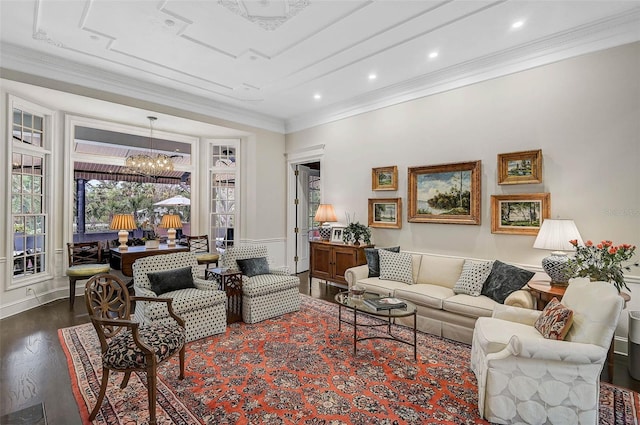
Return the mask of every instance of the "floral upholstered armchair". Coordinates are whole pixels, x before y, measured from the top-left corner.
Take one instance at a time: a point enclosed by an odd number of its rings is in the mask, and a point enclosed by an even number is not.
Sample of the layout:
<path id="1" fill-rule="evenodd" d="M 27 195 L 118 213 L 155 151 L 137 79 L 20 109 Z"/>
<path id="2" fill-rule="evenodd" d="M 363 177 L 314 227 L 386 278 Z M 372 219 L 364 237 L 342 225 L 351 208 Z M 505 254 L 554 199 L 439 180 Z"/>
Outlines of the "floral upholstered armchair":
<path id="1" fill-rule="evenodd" d="M 561 301 L 560 310 L 572 312 L 564 316 L 566 322 L 561 324 L 564 340 L 545 338 L 539 330 L 545 318 L 555 320 L 563 315 L 552 313 L 553 307 L 542 312 L 514 307 L 503 307 L 494 310 L 493 317 L 482 317 L 477 320 L 473 334 L 471 366 L 478 380 L 478 404 L 480 415 L 492 423 L 507 424 L 515 423 L 598 424 L 599 390 L 599 380 L 624 302 L 615 287 L 607 282 L 590 282 L 588 278 L 579 278 L 571 281 Z"/>
<path id="2" fill-rule="evenodd" d="M 172 298 L 173 311 L 184 319 L 186 331 L 186 340 L 190 341 L 216 334 L 224 333 L 226 329 L 226 293 L 217 289 L 217 283 L 198 278 L 198 265 L 195 253 L 191 252 L 179 252 L 179 253 L 151 256 L 138 259 L 133 264 L 134 287 L 136 296 Z M 141 324 L 162 323 L 168 323 L 172 320 L 166 307 L 162 304 L 141 301 L 137 303 L 135 310 L 135 317 Z"/>
<path id="3" fill-rule="evenodd" d="M 265 245 L 245 245 L 230 248 L 222 255 L 222 267 L 229 269 L 240 269 L 242 272 L 243 288 L 242 314 L 244 323 L 255 323 L 290 312 L 298 311 L 300 307 L 299 278 L 290 274 L 287 267 L 275 268 L 268 265 L 268 253 Z"/>

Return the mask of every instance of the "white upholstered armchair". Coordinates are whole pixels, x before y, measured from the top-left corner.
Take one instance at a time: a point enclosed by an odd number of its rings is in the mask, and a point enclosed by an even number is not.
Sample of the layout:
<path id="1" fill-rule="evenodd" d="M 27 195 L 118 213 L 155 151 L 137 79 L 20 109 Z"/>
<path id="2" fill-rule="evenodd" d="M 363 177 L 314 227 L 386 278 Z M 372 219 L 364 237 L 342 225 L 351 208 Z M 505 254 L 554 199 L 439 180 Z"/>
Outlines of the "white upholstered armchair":
<path id="1" fill-rule="evenodd" d="M 265 245 L 245 245 L 241 246 L 235 246 L 226 250 L 222 257 L 222 267 L 230 269 L 241 269 L 239 262 L 252 259 L 264 260 L 253 265 L 244 263 L 254 271 L 247 273 L 245 268 L 242 277 L 243 281 L 242 314 L 244 323 L 255 323 L 291 312 L 298 311 L 300 307 L 299 278 L 289 272 L 287 267 L 276 268 L 268 265 L 268 253 Z"/>
<path id="2" fill-rule="evenodd" d="M 226 293 L 217 289 L 217 283 L 198 278 L 198 263 L 194 252 L 180 252 L 171 254 L 152 256 L 137 259 L 133 265 L 134 288 L 136 296 L 153 297 L 160 295 L 165 298 L 171 298 L 174 312 L 185 320 L 186 340 L 190 341 L 216 334 L 224 333 L 226 329 Z M 161 323 L 168 323 L 172 320 L 166 307 L 159 303 L 153 303 L 142 301 L 137 303 L 135 310 L 135 319 L 142 324 Z M 185 274 L 166 274 L 186 269 L 187 274 L 188 287 L 180 288 Z M 159 291 L 155 285 L 163 285 L 163 279 L 166 286 Z M 155 282 L 150 281 L 151 276 Z"/>
<path id="3" fill-rule="evenodd" d="M 471 367 L 478 379 L 478 404 L 480 415 L 492 423 L 507 424 L 515 423 L 542 424 L 598 424 L 599 380 L 623 305 L 623 299 L 613 285 L 603 282 L 591 282 L 585 278 L 572 280 L 560 302 L 573 311 L 573 323 L 564 340 L 545 339 L 533 326 L 541 312 L 513 307 L 502 307 L 495 310 L 492 318 L 482 317 L 476 322 L 472 342 Z"/>

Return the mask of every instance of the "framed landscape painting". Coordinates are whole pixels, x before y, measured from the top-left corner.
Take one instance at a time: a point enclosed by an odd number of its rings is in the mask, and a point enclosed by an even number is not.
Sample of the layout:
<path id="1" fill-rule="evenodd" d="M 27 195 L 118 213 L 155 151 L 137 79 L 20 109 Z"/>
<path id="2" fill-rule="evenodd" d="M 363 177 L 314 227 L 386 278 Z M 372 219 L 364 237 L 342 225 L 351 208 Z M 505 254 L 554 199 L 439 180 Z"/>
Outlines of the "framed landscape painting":
<path id="1" fill-rule="evenodd" d="M 397 174 L 397 166 L 391 166 L 387 167 L 373 168 L 372 171 L 372 190 L 376 191 L 389 190 L 397 190 L 398 181 Z"/>
<path id="2" fill-rule="evenodd" d="M 383 199 L 368 199 L 368 226 L 378 228 L 393 228 L 400 229 L 402 226 L 402 207 L 401 198 L 387 198 Z"/>
<path id="3" fill-rule="evenodd" d="M 498 184 L 521 184 L 542 183 L 542 150 L 527 151 L 502 154 L 498 154 Z"/>
<path id="4" fill-rule="evenodd" d="M 492 216 L 492 233 L 530 235 L 537 235 L 543 220 L 550 217 L 550 193 L 533 193 L 531 194 L 503 195 L 492 195 L 492 206 L 491 210 Z"/>
<path id="5" fill-rule="evenodd" d="M 481 161 L 476 161 L 429 166 L 410 167 L 408 173 L 408 222 L 471 224 L 475 225 L 480 224 L 481 198 Z"/>

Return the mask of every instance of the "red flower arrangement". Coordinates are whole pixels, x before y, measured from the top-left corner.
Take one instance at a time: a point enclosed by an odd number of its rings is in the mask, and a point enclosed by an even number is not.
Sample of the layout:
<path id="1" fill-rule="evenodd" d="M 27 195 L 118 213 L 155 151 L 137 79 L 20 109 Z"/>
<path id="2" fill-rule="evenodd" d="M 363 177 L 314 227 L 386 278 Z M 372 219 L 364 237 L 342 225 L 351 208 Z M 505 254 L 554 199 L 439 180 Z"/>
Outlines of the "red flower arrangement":
<path id="1" fill-rule="evenodd" d="M 623 271 L 630 271 L 632 266 L 639 266 L 639 263 L 623 264 L 632 258 L 635 252 L 636 246 L 628 244 L 614 245 L 612 241 L 604 240 L 596 244 L 589 240 L 585 242 L 584 246 L 580 246 L 576 240 L 569 241 L 576 249 L 576 255 L 568 260 L 568 268 L 569 272 L 572 277 L 588 277 L 593 281 L 599 281 L 612 282 L 619 292 L 623 288 L 630 290 L 624 279 Z"/>

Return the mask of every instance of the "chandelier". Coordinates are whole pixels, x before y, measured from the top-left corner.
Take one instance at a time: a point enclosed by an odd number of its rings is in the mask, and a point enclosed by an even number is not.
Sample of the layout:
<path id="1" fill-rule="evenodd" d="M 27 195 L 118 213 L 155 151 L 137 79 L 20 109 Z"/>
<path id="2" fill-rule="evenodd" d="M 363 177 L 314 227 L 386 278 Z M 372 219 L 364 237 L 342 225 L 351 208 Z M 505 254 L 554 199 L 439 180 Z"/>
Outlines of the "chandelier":
<path id="1" fill-rule="evenodd" d="M 150 150 L 149 154 L 139 154 L 131 155 L 126 158 L 125 165 L 130 172 L 149 176 L 157 176 L 164 172 L 169 172 L 174 170 L 174 164 L 171 156 L 164 154 L 154 154 L 153 143 L 153 123 L 157 118 L 153 116 L 148 116 L 150 123 L 150 135 L 149 140 L 150 146 Z"/>

